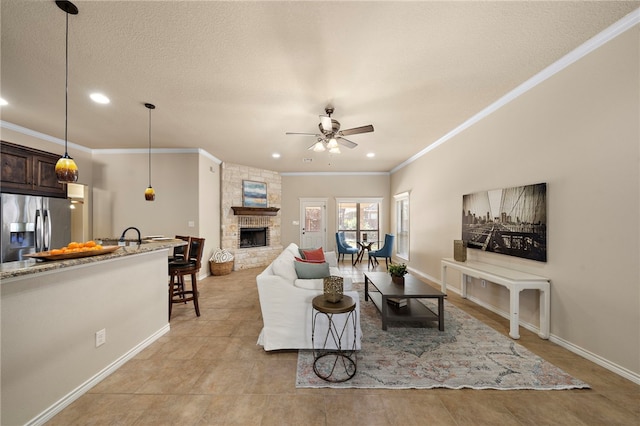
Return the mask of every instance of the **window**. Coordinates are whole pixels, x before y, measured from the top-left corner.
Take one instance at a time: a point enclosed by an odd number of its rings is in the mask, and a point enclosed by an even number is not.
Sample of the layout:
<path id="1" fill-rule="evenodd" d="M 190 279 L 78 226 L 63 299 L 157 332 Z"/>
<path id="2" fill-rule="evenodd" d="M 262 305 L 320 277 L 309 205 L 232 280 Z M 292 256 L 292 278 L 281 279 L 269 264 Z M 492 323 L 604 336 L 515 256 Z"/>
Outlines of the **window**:
<path id="1" fill-rule="evenodd" d="M 409 227 L 410 223 L 409 214 L 409 195 L 408 191 L 394 196 L 396 207 L 396 215 L 397 253 L 396 251 L 397 256 L 405 260 L 409 260 Z"/>
<path id="2" fill-rule="evenodd" d="M 372 249 L 378 249 L 380 244 L 380 199 L 366 200 L 362 199 L 360 200 L 337 200 L 338 212 L 337 225 L 338 231 L 345 232 L 345 239 L 351 246 L 356 246 L 358 241 L 365 241 L 373 242 Z"/>

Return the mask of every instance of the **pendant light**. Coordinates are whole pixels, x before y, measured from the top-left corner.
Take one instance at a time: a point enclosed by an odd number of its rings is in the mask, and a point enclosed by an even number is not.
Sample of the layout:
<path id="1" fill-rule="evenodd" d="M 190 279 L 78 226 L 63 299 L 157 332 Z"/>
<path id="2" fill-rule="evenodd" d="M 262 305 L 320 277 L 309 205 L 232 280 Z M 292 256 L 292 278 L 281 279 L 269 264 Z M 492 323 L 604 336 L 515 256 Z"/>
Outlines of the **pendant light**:
<path id="1" fill-rule="evenodd" d="M 78 169 L 76 164 L 73 159 L 69 156 L 67 148 L 68 140 L 68 53 L 69 14 L 76 15 L 78 14 L 78 9 L 71 1 L 62 0 L 60 1 L 55 1 L 57 6 L 66 13 L 66 31 L 65 54 L 65 153 L 57 162 L 55 168 L 57 179 L 59 183 L 73 183 L 78 181 Z"/>
<path id="2" fill-rule="evenodd" d="M 149 185 L 145 191 L 145 201 L 155 201 L 155 192 L 151 185 L 151 112 L 156 106 L 150 103 L 144 103 L 145 107 L 149 109 L 149 146 L 148 159 Z"/>

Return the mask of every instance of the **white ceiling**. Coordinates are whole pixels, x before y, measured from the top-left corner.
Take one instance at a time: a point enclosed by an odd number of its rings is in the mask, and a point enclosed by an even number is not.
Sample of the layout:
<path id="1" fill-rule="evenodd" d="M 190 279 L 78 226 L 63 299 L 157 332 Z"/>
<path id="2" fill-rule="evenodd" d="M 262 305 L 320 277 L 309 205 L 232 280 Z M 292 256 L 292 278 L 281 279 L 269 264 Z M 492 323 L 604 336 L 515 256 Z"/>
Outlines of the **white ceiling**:
<path id="1" fill-rule="evenodd" d="M 76 1 L 80 14 L 69 17 L 69 141 L 92 149 L 148 148 L 148 111 L 142 103 L 154 103 L 152 134 L 153 148 L 202 148 L 223 161 L 284 172 L 388 172 L 590 38 L 639 7 L 640 2 L 523 2 L 430 2 L 266 1 L 262 2 L 174 1 Z M 64 139 L 64 66 L 65 14 L 51 1 L 1 0 L 1 96 L 11 104 L 2 108 L 1 120 Z M 337 155 L 307 151 L 314 137 L 286 136 L 284 132 L 317 132 L 318 117 L 329 103 L 335 108 L 334 116 L 345 129 L 373 123 L 376 132 L 348 137 L 360 146 Z M 98 90 L 111 98 L 110 105 L 95 105 L 87 95 Z M 276 151 L 283 156 L 276 161 L 270 155 Z M 370 151 L 377 155 L 373 160 L 365 157 Z"/>

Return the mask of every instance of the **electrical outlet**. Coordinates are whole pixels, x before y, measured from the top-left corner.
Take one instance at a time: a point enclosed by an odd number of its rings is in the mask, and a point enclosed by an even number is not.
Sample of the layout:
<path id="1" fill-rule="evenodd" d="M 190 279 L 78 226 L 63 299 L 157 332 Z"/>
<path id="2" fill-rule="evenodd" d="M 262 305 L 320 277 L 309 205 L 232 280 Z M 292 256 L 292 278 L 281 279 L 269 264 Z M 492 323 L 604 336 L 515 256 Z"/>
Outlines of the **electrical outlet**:
<path id="1" fill-rule="evenodd" d="M 481 287 L 484 288 L 486 287 L 486 280 L 482 280 L 481 283 Z"/>
<path id="2" fill-rule="evenodd" d="M 95 341 L 96 347 L 98 347 L 106 343 L 106 329 L 98 330 L 95 334 Z"/>
<path id="3" fill-rule="evenodd" d="M 188 221 L 188 227 L 195 227 L 195 222 L 193 221 Z"/>

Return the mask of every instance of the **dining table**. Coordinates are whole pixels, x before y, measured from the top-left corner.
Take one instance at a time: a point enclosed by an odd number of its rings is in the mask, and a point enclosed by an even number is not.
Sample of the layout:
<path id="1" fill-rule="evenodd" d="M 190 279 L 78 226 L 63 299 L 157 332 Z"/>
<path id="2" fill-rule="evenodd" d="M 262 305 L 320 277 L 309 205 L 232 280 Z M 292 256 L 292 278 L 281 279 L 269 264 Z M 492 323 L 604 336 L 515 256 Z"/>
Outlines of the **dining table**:
<path id="1" fill-rule="evenodd" d="M 370 252 L 375 241 L 357 241 L 357 244 L 359 248 L 359 251 L 355 260 L 354 265 L 361 262 L 364 256 L 365 252 Z"/>

